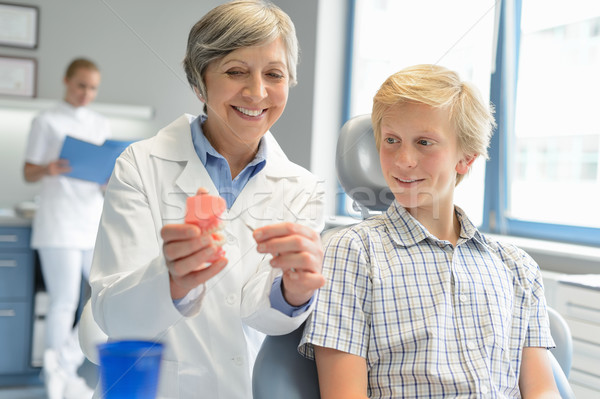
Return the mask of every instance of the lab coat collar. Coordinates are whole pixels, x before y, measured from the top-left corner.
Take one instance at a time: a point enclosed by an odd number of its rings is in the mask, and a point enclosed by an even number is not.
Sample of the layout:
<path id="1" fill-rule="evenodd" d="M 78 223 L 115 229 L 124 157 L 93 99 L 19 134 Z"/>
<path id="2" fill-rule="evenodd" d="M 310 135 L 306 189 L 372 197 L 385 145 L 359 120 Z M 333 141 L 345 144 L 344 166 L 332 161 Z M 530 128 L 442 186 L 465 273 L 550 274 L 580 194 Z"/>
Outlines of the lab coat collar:
<path id="1" fill-rule="evenodd" d="M 151 155 L 167 160 L 179 162 L 184 161 L 190 163 L 200 162 L 193 146 L 190 123 L 195 117 L 186 113 L 158 132 L 155 143 L 151 151 Z M 268 152 L 266 165 L 262 172 L 269 178 L 294 178 L 300 176 L 301 172 L 299 167 L 290 162 L 285 154 L 271 133 L 267 132 L 264 136 L 268 145 Z"/>
<path id="2" fill-rule="evenodd" d="M 190 124 L 193 119 L 193 116 L 186 114 L 180 117 L 164 128 L 160 130 L 156 136 L 154 144 L 151 150 L 151 156 L 155 156 L 166 160 L 178 162 L 183 161 L 187 161 L 198 157 L 196 156 L 192 140 Z"/>
<path id="3" fill-rule="evenodd" d="M 202 181 L 205 187 L 213 194 L 218 194 L 217 190 L 196 153 L 193 144 L 190 123 L 195 117 L 188 114 L 184 114 L 167 126 L 159 131 L 155 139 L 150 155 L 167 161 L 180 162 L 185 162 L 186 164 L 176 183 L 184 192 L 194 196 Z M 267 183 L 268 179 L 294 179 L 301 175 L 302 168 L 290 162 L 277 142 L 269 131 L 264 136 L 268 143 L 268 150 L 266 166 L 251 181 L 256 180 L 255 184 Z M 211 182 L 210 187 L 206 187 L 207 180 Z"/>

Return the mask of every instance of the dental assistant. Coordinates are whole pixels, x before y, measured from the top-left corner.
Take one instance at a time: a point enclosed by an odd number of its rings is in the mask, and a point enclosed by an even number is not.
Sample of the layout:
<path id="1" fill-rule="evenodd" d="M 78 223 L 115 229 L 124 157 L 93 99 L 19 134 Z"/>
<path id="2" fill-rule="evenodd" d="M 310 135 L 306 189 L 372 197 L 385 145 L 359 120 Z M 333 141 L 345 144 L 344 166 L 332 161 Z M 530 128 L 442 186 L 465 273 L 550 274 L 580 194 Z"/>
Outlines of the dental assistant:
<path id="1" fill-rule="evenodd" d="M 44 282 L 49 298 L 49 307 L 45 324 L 45 350 L 43 360 L 44 381 L 49 399 L 75 398 L 90 398 L 93 392 L 77 374 L 77 369 L 84 359 L 73 323 L 79 302 L 81 278 L 88 279 L 94 245 L 103 203 L 103 193 L 100 184 L 67 177 L 62 174 L 70 171 L 68 160 L 58 159 L 66 135 L 98 145 L 102 144 L 110 135 L 108 119 L 86 107 L 96 98 L 100 80 L 99 68 L 90 60 L 80 58 L 72 61 L 66 71 L 63 81 L 65 88 L 65 99 L 53 108 L 42 112 L 33 119 L 25 153 L 24 177 L 27 182 L 41 182 L 38 207 L 33 221 L 31 247 L 38 250 Z"/>
<path id="2" fill-rule="evenodd" d="M 190 31 L 184 65 L 188 80 L 201 102 L 204 113 L 198 117 L 183 115 L 149 139 L 132 144 L 119 158 L 107 189 L 91 274 L 93 317 L 109 339 L 142 338 L 164 342 L 166 349 L 162 364 L 158 398 L 246 398 L 252 398 L 251 373 L 255 357 L 265 334 L 283 334 L 293 331 L 303 323 L 312 309 L 314 292 L 325 283 L 321 273 L 322 252 L 319 232 L 324 226 L 322 185 L 314 175 L 289 160 L 269 130 L 281 115 L 287 103 L 289 88 L 295 84 L 298 48 L 294 25 L 287 14 L 270 2 L 249 0 L 225 3 L 210 11 Z M 225 197 L 228 209 L 223 214 L 226 257 L 211 264 L 206 261 L 216 252 L 215 243 L 195 226 L 183 224 L 187 197 L 195 195 L 198 190 Z"/>

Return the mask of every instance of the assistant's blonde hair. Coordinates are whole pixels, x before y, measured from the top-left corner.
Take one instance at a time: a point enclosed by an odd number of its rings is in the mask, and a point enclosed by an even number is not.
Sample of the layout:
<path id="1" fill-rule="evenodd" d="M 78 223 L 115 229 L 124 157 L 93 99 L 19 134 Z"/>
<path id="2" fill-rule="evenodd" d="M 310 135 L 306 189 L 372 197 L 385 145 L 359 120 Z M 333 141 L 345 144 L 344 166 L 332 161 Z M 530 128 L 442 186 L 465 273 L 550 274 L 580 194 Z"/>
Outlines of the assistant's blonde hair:
<path id="1" fill-rule="evenodd" d="M 219 5 L 210 11 L 192 27 L 189 33 L 186 54 L 183 63 L 189 84 L 196 89 L 202 98 L 207 98 L 206 88 L 204 82 L 204 72 L 210 63 L 224 57 L 233 51 L 242 48 L 270 43 L 277 38 L 281 38 L 286 48 L 286 57 L 290 87 L 296 84 L 296 72 L 298 61 L 299 48 L 294 25 L 289 16 L 277 6 L 268 1 L 256 0 L 238 0 Z"/>
<path id="2" fill-rule="evenodd" d="M 72 61 L 68 66 L 65 72 L 65 78 L 68 79 L 72 78 L 79 69 L 88 69 L 93 71 L 100 72 L 98 66 L 92 61 L 88 59 L 82 58 L 77 58 Z"/>
<path id="3" fill-rule="evenodd" d="M 437 108 L 449 107 L 450 118 L 457 132 L 459 147 L 465 155 L 478 155 L 488 159 L 488 149 L 495 123 L 492 105 L 483 100 L 478 89 L 470 83 L 462 81 L 457 73 L 441 66 L 429 64 L 422 64 L 406 68 L 388 77 L 374 96 L 371 116 L 377 149 L 381 146 L 381 122 L 385 112 L 389 107 L 407 102 L 420 103 Z M 456 185 L 460 182 L 465 175 L 458 174 Z"/>

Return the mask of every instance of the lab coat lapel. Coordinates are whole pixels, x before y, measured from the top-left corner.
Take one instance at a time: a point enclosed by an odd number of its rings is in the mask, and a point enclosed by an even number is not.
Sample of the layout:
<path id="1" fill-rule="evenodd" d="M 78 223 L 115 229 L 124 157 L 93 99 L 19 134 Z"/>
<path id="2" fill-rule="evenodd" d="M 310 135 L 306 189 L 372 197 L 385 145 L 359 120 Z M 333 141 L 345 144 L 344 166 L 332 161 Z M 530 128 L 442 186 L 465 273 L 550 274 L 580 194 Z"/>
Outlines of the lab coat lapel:
<path id="1" fill-rule="evenodd" d="M 202 187 L 208 190 L 211 195 L 218 195 L 218 191 L 204 166 L 196 155 L 195 158 L 190 158 L 186 164 L 181 174 L 177 179 L 175 183 L 181 190 L 191 196 L 196 194 L 197 190 Z"/>
<path id="2" fill-rule="evenodd" d="M 194 117 L 186 114 L 182 116 L 163 129 L 158 133 L 156 143 L 152 150 L 151 155 L 162 159 L 166 161 L 182 163 L 184 165 L 181 174 L 176 178 L 175 185 L 182 191 L 190 196 L 195 194 L 199 187 L 203 187 L 209 190 L 210 194 L 217 194 L 217 189 L 195 151 L 192 139 L 190 124 Z"/>

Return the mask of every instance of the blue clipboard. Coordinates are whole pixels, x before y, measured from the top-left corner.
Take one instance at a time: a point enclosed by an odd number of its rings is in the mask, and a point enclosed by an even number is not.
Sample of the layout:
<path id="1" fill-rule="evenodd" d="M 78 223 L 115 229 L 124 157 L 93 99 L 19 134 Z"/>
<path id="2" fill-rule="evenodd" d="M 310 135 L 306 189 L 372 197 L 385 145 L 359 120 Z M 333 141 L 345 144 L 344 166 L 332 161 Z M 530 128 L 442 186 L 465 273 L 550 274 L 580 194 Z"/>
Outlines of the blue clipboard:
<path id="1" fill-rule="evenodd" d="M 112 173 L 117 158 L 133 141 L 106 140 L 101 146 L 77 139 L 70 136 L 66 136 L 59 158 L 68 160 L 72 171 L 63 175 L 65 176 L 95 182 L 102 185 L 107 183 Z"/>

